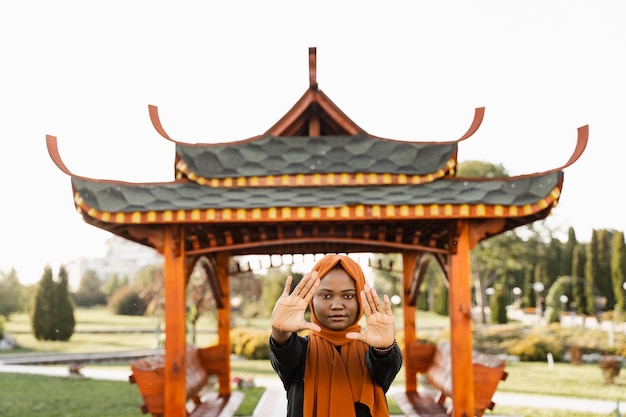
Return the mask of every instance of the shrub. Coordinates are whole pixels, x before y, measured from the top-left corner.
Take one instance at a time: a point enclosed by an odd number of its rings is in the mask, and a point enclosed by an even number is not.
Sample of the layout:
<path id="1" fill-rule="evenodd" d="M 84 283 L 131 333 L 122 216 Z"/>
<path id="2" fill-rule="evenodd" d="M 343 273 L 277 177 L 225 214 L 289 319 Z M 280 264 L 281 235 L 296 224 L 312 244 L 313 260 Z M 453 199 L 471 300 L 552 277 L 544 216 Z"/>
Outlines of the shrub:
<path id="1" fill-rule="evenodd" d="M 140 316 L 144 315 L 147 307 L 144 300 L 140 296 L 139 291 L 129 286 L 126 286 L 118 289 L 111 297 L 109 301 L 109 305 L 113 313 L 119 315 Z"/>
<path id="2" fill-rule="evenodd" d="M 474 349 L 482 352 L 496 355 L 506 353 L 510 347 L 521 340 L 528 331 L 515 325 L 503 324 L 505 325 L 499 325 L 477 326 L 473 333 Z"/>
<path id="3" fill-rule="evenodd" d="M 5 318 L 2 316 L 0 316 L 0 339 L 1 341 L 4 337 L 4 334 L 5 330 L 6 322 Z"/>
<path id="4" fill-rule="evenodd" d="M 563 355 L 563 348 L 556 340 L 543 338 L 536 334 L 530 334 L 509 348 L 508 353 L 512 355 L 518 356 L 521 361 L 544 361 L 547 359 L 548 353 L 551 353 L 555 361 L 559 361 Z"/>
<path id="5" fill-rule="evenodd" d="M 270 331 L 266 330 L 236 328 L 231 330 L 230 336 L 231 338 L 231 353 L 244 357 L 247 359 L 269 359 L 269 343 Z"/>

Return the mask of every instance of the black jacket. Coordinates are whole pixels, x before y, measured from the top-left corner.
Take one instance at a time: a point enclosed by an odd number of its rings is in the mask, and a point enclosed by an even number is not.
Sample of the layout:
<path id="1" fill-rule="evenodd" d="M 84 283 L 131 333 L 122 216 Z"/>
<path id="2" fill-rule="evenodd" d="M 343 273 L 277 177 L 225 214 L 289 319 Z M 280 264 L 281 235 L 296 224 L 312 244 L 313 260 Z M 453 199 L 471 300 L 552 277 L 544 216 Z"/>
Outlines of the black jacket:
<path id="1" fill-rule="evenodd" d="M 270 336 L 270 359 L 272 366 L 280 378 L 286 391 L 288 403 L 286 417 L 303 417 L 304 373 L 308 337 L 300 337 L 294 333 L 285 345 L 279 347 Z M 394 344 L 394 348 L 388 355 L 381 357 L 376 356 L 370 348 L 366 357 L 366 365 L 372 377 L 374 383 L 380 385 L 385 394 L 402 366 L 402 354 L 398 346 Z M 356 402 L 355 407 L 358 417 L 370 417 L 369 407 Z"/>

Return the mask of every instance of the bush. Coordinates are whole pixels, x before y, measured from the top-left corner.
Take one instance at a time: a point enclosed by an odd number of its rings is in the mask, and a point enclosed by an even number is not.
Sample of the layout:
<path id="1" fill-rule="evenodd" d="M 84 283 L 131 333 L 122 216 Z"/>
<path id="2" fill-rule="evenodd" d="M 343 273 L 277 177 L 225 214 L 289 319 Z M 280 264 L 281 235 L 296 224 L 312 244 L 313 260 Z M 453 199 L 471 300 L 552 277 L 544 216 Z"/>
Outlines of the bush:
<path id="1" fill-rule="evenodd" d="M 509 348 L 508 353 L 512 355 L 518 356 L 521 361 L 546 361 L 547 359 L 548 353 L 551 353 L 555 361 L 561 360 L 563 353 L 563 349 L 559 342 L 555 340 L 542 338 L 541 336 L 534 334 L 530 334 Z"/>
<path id="2" fill-rule="evenodd" d="M 129 286 L 126 286 L 118 289 L 111 297 L 109 301 L 109 306 L 114 314 L 134 316 L 143 316 L 147 307 L 144 300 L 140 296 L 139 291 Z"/>
<path id="3" fill-rule="evenodd" d="M 247 359 L 269 359 L 269 343 L 270 331 L 267 330 L 236 328 L 231 330 L 230 334 L 231 340 L 231 353 L 244 357 Z"/>
<path id="4" fill-rule="evenodd" d="M 0 316 L 0 339 L 1 341 L 4 337 L 4 334 L 6 325 L 6 321 L 4 317 L 2 316 Z"/>
<path id="5" fill-rule="evenodd" d="M 506 353 L 512 346 L 520 341 L 524 337 L 527 332 L 525 329 L 515 325 L 504 324 L 502 325 L 495 325 L 477 326 L 473 333 L 474 349 L 481 352 L 496 355 Z"/>

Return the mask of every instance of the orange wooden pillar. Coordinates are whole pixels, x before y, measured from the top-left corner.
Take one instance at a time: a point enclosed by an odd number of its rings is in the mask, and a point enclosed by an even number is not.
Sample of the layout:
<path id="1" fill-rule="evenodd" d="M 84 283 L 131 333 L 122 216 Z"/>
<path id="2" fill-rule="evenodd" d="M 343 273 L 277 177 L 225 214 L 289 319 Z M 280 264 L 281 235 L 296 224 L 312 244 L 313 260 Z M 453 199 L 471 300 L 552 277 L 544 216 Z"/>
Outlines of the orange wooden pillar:
<path id="1" fill-rule="evenodd" d="M 406 354 L 410 351 L 407 347 L 408 343 L 416 340 L 416 331 L 415 312 L 416 308 L 414 304 L 408 302 L 415 266 L 416 253 L 412 252 L 402 252 L 403 272 L 403 308 L 404 330 L 404 345 L 402 351 L 404 352 L 405 372 L 405 386 L 406 392 L 417 392 L 417 375 L 414 371 L 414 367 L 407 362 L 415 359 Z"/>
<path id="2" fill-rule="evenodd" d="M 185 294 L 185 272 L 183 228 L 178 226 L 166 227 L 164 233 L 164 248 L 163 252 L 165 263 L 165 332 L 166 338 L 165 342 L 164 397 L 164 414 L 169 417 L 186 417 L 186 317 Z"/>
<path id="3" fill-rule="evenodd" d="M 222 308 L 218 308 L 217 314 L 218 324 L 218 344 L 226 347 L 228 352 L 230 352 L 230 335 L 231 315 L 230 288 L 228 268 L 230 256 L 220 251 L 216 256 L 216 271 L 217 277 L 222 293 L 223 303 Z M 224 366 L 225 373 L 219 375 L 219 395 L 227 395 L 231 393 L 230 380 L 230 355 L 227 354 Z"/>
<path id="4" fill-rule="evenodd" d="M 453 398 L 453 417 L 467 417 L 474 416 L 474 385 L 472 361 L 472 334 L 471 311 L 470 262 L 470 226 L 468 221 L 459 221 L 455 251 L 451 257 L 450 285 L 449 294 L 451 329 L 452 388 Z"/>

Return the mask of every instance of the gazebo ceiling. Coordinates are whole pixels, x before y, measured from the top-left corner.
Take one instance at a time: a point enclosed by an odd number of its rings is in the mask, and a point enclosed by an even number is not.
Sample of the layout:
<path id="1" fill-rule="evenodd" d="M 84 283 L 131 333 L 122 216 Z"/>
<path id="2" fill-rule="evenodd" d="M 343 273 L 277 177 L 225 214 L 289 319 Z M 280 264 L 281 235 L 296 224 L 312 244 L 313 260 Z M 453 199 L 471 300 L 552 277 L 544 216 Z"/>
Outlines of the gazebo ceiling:
<path id="1" fill-rule="evenodd" d="M 177 226 L 182 227 L 187 255 L 223 251 L 233 254 L 350 252 L 385 252 L 408 249 L 447 253 L 456 235 L 456 225 L 459 220 L 469 220 L 479 232 L 473 242 L 546 217 L 557 203 L 561 193 L 565 168 L 576 161 L 587 144 L 588 126 L 578 128 L 578 143 L 569 161 L 559 168 L 530 175 L 501 178 L 456 178 L 458 143 L 474 134 L 482 122 L 485 108 L 477 108 L 468 131 L 456 140 L 445 142 L 411 142 L 390 140 L 369 135 L 348 118 L 318 87 L 315 77 L 315 50 L 310 53 L 310 87 L 289 112 L 263 135 L 232 143 L 192 144 L 174 140 L 163 130 L 156 106 L 149 106 L 149 114 L 156 131 L 166 139 L 176 143 L 175 180 L 163 183 L 134 183 L 86 178 L 72 173 L 61 160 L 55 136 L 47 136 L 48 149 L 52 159 L 71 179 L 75 205 L 87 223 L 133 241 L 162 250 L 163 228 Z"/>

